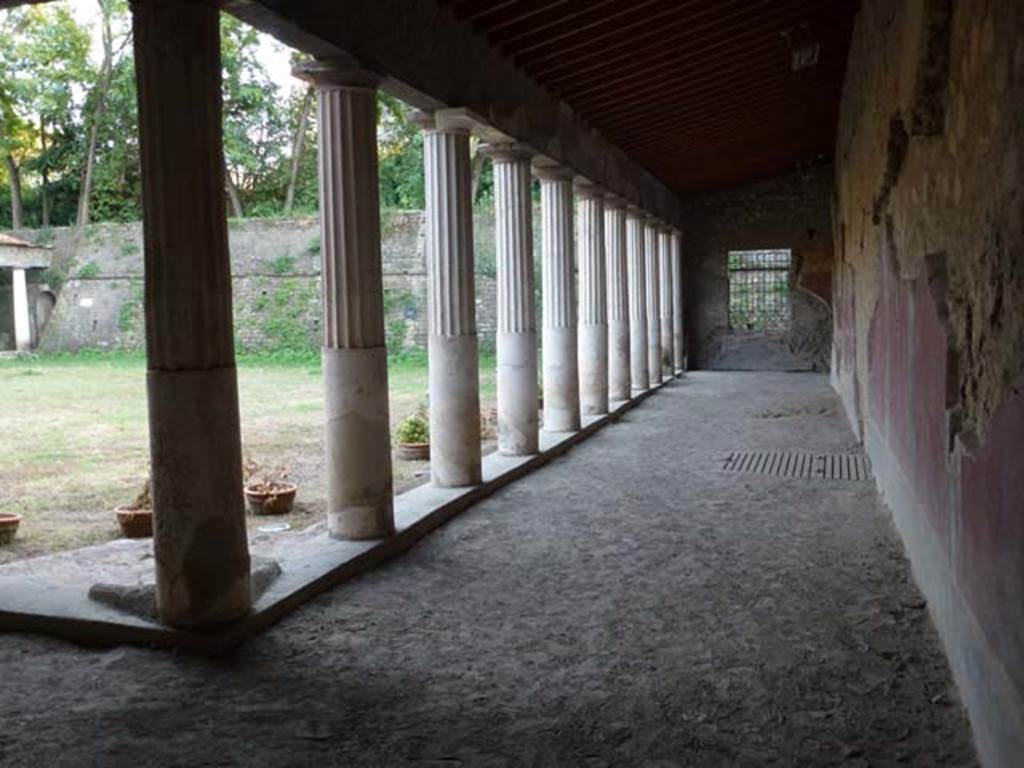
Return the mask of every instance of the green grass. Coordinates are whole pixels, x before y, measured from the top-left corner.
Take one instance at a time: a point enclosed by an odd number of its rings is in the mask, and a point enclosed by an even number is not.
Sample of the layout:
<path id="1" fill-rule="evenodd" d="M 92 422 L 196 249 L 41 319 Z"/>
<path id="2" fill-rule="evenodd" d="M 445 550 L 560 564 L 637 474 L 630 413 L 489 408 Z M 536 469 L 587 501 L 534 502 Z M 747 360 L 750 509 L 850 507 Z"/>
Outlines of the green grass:
<path id="1" fill-rule="evenodd" d="M 0 510 L 24 515 L 16 543 L 0 550 L 0 562 L 108 540 L 118 535 L 111 509 L 132 499 L 148 475 L 148 435 L 145 383 L 145 356 L 141 353 L 86 352 L 0 359 L 0 500 Z M 323 474 L 323 392 L 319 354 L 240 355 L 238 365 L 243 452 L 266 466 L 285 465 L 300 487 L 300 508 L 292 524 L 301 525 L 321 518 L 326 493 Z M 413 352 L 389 360 L 390 419 L 393 428 L 424 401 L 427 389 L 426 354 Z M 482 406 L 492 406 L 495 398 L 495 360 L 488 356 L 480 358 Z M 396 488 L 409 485 L 422 464 L 395 462 Z"/>

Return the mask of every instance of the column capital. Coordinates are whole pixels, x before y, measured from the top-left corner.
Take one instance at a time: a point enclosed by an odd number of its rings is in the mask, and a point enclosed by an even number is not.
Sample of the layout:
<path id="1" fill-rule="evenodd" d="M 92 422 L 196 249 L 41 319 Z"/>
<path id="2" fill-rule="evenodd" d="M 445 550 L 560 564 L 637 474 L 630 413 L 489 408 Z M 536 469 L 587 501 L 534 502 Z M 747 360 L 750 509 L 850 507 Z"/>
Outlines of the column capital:
<path id="1" fill-rule="evenodd" d="M 330 59 L 313 59 L 297 63 L 292 69 L 293 76 L 310 83 L 321 89 L 331 89 L 338 88 L 375 90 L 383 79 L 381 75 L 359 65 L 354 59 L 346 58 Z"/>
<path id="2" fill-rule="evenodd" d="M 603 199 L 605 196 L 605 191 L 600 185 L 583 177 L 577 176 L 574 179 L 573 185 L 576 196 L 586 199 Z"/>
<path id="3" fill-rule="evenodd" d="M 466 135 L 475 135 L 484 142 L 497 144 L 502 143 L 515 143 L 514 139 L 499 131 L 487 122 L 485 118 L 469 109 L 462 107 L 455 108 L 442 108 L 431 111 L 414 111 L 410 119 L 427 132 L 460 133 Z"/>
<path id="4" fill-rule="evenodd" d="M 627 207 L 627 201 L 622 197 L 613 193 L 606 193 L 604 197 L 604 206 L 606 210 L 611 209 L 623 209 Z"/>
<path id="5" fill-rule="evenodd" d="M 642 223 L 648 216 L 645 210 L 639 206 L 632 203 L 626 203 L 626 211 L 627 217 L 640 220 Z"/>
<path id="6" fill-rule="evenodd" d="M 532 170 L 534 177 L 544 181 L 572 181 L 576 175 L 573 169 L 541 155 L 538 155 L 533 158 L 532 165 Z"/>
<path id="7" fill-rule="evenodd" d="M 494 162 L 528 161 L 535 155 L 535 151 L 527 145 L 519 142 L 487 141 L 479 145 L 477 152 L 489 158 Z"/>

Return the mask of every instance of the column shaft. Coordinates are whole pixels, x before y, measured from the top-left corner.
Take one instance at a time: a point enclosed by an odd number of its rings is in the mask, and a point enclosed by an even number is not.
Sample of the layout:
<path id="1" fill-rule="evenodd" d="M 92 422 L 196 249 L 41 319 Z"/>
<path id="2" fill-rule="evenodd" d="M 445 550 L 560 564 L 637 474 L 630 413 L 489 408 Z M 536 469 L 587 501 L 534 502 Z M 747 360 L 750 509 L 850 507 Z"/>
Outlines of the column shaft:
<path id="1" fill-rule="evenodd" d="M 336 67 L 326 62 L 315 62 L 301 67 L 296 73 L 317 85 L 321 244 L 324 323 L 323 366 L 326 393 L 327 519 L 330 536 L 358 540 L 387 537 L 394 533 L 388 389 L 379 222 L 379 187 L 376 146 L 376 77 L 368 73 Z"/>
<path id="2" fill-rule="evenodd" d="M 142 177 L 145 250 L 145 306 L 157 609 L 162 622 L 181 627 L 207 626 L 239 619 L 251 608 L 250 568 L 243 502 L 239 416 L 233 340 L 231 283 L 224 196 L 219 12 L 216 7 L 180 0 L 145 1 L 132 3 Z"/>
<path id="3" fill-rule="evenodd" d="M 672 361 L 673 337 L 673 318 L 674 306 L 672 289 L 673 281 L 671 230 L 668 227 L 663 225 L 659 232 L 659 245 L 660 331 L 661 375 L 663 380 L 670 379 L 674 376 L 674 369 Z"/>
<path id="4" fill-rule="evenodd" d="M 627 281 L 629 312 L 630 360 L 631 389 L 633 393 L 639 393 L 648 389 L 650 385 L 648 364 L 647 311 L 645 240 L 644 233 L 645 227 L 643 213 L 631 207 L 627 211 L 626 224 Z"/>
<path id="5" fill-rule="evenodd" d="M 469 133 L 467 129 L 432 127 L 427 124 L 424 136 L 425 182 L 427 221 L 430 433 L 432 481 L 443 488 L 480 484 L 481 474 L 478 340 L 476 331 Z"/>
<path id="6" fill-rule="evenodd" d="M 645 281 L 647 300 L 647 361 L 649 381 L 652 387 L 661 382 L 661 341 L 660 318 L 660 241 L 657 222 L 648 216 L 644 223 L 644 240 L 646 257 L 645 264 L 646 268 Z"/>
<path id="7" fill-rule="evenodd" d="M 12 273 L 13 305 L 14 321 L 15 349 L 19 351 L 29 350 L 31 346 L 31 328 L 27 290 L 26 269 L 13 268 Z"/>
<path id="8" fill-rule="evenodd" d="M 580 429 L 579 386 L 577 348 L 577 318 L 575 300 L 573 261 L 574 250 L 572 173 L 564 170 L 545 170 L 536 174 L 541 180 L 542 204 L 542 265 L 543 323 L 542 337 L 544 404 L 544 430 L 556 432 L 574 431 Z"/>
<path id="9" fill-rule="evenodd" d="M 672 286 L 673 308 L 673 370 L 676 375 L 682 374 L 684 367 L 684 335 L 682 266 L 681 233 L 673 229 L 672 240 Z"/>
<path id="10" fill-rule="evenodd" d="M 631 394 L 630 355 L 630 330 L 627 270 L 625 209 L 622 200 L 605 200 L 605 247 L 606 257 L 608 320 L 608 366 L 609 398 L 612 402 L 629 400 Z"/>
<path id="11" fill-rule="evenodd" d="M 497 350 L 498 450 L 505 455 L 530 455 L 538 452 L 538 406 L 537 339 L 535 318 L 530 153 L 520 148 L 498 145 L 486 149 L 493 162 L 495 198 L 497 297 Z"/>
<path id="12" fill-rule="evenodd" d="M 608 325 L 604 229 L 604 208 L 602 193 L 591 185 L 580 185 L 578 197 L 578 231 L 577 240 L 579 251 L 578 277 L 579 281 L 579 342 L 578 357 L 581 415 L 600 415 L 608 412 L 609 391 L 608 382 Z"/>

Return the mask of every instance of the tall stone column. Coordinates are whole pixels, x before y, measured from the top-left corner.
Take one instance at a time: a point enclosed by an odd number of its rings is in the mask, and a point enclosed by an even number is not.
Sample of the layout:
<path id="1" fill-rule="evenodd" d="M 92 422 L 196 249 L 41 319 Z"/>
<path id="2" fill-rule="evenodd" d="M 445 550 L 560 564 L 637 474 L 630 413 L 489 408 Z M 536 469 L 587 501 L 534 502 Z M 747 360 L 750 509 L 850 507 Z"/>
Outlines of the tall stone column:
<path id="1" fill-rule="evenodd" d="M 674 377 L 674 370 L 672 358 L 673 342 L 673 320 L 674 304 L 672 291 L 673 287 L 673 274 L 672 241 L 671 229 L 668 225 L 662 224 L 659 230 L 659 247 L 660 329 L 661 373 L 663 381 Z"/>
<path id="2" fill-rule="evenodd" d="M 620 198 L 606 195 L 604 218 L 608 316 L 608 365 L 609 399 L 613 401 L 625 401 L 631 397 L 629 299 L 628 294 L 625 202 Z"/>
<path id="3" fill-rule="evenodd" d="M 145 253 L 145 310 L 157 607 L 160 621 L 177 627 L 203 627 L 239 619 L 251 609 L 250 568 L 243 499 L 239 413 L 233 339 L 231 279 L 224 197 L 219 10 L 214 6 L 182 0 L 135 0 L 132 5 L 135 65 L 137 84 Z"/>
<path id="4" fill-rule="evenodd" d="M 647 298 L 647 360 L 649 381 L 652 387 L 661 382 L 661 326 L 660 315 L 661 311 L 660 264 L 661 260 L 660 249 L 659 224 L 653 217 L 648 216 L 644 223 L 644 244 L 646 256 L 645 282 Z"/>
<path id="5" fill-rule="evenodd" d="M 14 321 L 15 349 L 19 351 L 29 350 L 31 346 L 31 329 L 27 289 L 26 269 L 13 268 L 12 273 L 13 305 Z"/>
<path id="6" fill-rule="evenodd" d="M 640 209 L 630 205 L 626 211 L 626 234 L 627 280 L 629 315 L 631 389 L 635 395 L 647 390 L 650 386 L 648 363 L 647 308 L 647 273 L 645 253 L 645 215 Z"/>
<path id="7" fill-rule="evenodd" d="M 332 537 L 358 540 L 388 537 L 394 533 L 387 365 L 385 341 L 376 140 L 376 91 L 379 77 L 371 73 L 328 62 L 315 62 L 299 67 L 294 73 L 315 84 L 318 97 L 319 176 L 324 334 L 322 357 L 326 393 L 327 513 L 328 531 Z"/>
<path id="8" fill-rule="evenodd" d="M 544 430 L 554 432 L 577 431 L 580 427 L 579 386 L 577 349 L 577 318 L 575 297 L 572 170 L 561 167 L 534 168 L 534 172 L 541 182 L 542 214 L 542 278 L 543 320 L 542 339 L 544 407 Z"/>
<path id="9" fill-rule="evenodd" d="M 435 116 L 419 115 L 419 121 L 424 130 L 425 188 L 427 215 L 429 403 L 430 411 L 431 471 L 433 483 L 442 487 L 470 486 L 481 483 L 481 461 L 478 344 L 475 311 L 474 263 L 469 143 L 471 123 L 439 112 Z"/>
<path id="10" fill-rule="evenodd" d="M 577 241 L 579 252 L 578 269 L 579 289 L 578 364 L 579 370 L 581 415 L 607 414 L 609 401 L 608 368 L 608 314 L 607 310 L 603 191 L 589 182 L 578 182 L 575 186 L 578 206 Z"/>
<path id="11" fill-rule="evenodd" d="M 484 145 L 480 150 L 490 157 L 493 163 L 495 204 L 497 293 L 497 332 L 496 336 L 497 372 L 498 451 L 506 455 L 529 455 L 539 452 L 537 345 L 534 293 L 531 175 L 530 165 L 531 151 L 524 146 L 509 143 Z"/>
<path id="12" fill-rule="evenodd" d="M 673 229 L 671 238 L 672 252 L 672 287 L 673 309 L 673 353 L 672 357 L 673 371 L 676 375 L 682 374 L 684 367 L 684 330 L 683 307 L 682 254 L 681 245 L 682 235 L 680 231 Z"/>

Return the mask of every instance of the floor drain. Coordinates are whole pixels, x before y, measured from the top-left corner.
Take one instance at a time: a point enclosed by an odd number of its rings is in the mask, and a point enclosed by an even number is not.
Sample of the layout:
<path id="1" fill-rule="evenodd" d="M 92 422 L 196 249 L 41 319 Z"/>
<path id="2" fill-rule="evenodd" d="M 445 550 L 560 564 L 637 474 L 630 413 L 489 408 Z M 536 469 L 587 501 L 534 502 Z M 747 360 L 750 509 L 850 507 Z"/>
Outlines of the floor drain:
<path id="1" fill-rule="evenodd" d="M 730 454 L 724 461 L 722 469 L 727 471 L 798 478 L 858 481 L 870 479 L 870 464 L 867 456 L 852 454 L 821 454 L 778 452 L 771 451 L 761 452 L 746 452 L 738 451 Z"/>

